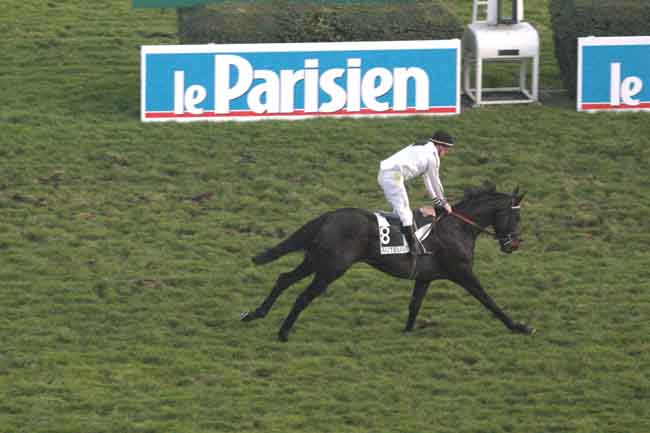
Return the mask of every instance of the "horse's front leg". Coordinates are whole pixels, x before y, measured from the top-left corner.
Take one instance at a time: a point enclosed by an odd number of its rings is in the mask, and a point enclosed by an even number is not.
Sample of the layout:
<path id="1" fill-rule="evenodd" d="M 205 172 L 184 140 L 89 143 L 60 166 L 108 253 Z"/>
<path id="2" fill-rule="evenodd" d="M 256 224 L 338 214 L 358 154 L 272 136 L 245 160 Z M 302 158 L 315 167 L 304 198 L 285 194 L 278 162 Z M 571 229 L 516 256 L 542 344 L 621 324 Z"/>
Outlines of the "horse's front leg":
<path id="1" fill-rule="evenodd" d="M 413 291 L 411 300 L 409 306 L 409 314 L 404 331 L 405 332 L 409 332 L 413 330 L 414 324 L 417 316 L 422 304 L 423 299 L 427 292 L 428 288 L 430 284 L 430 281 L 421 281 L 417 280 L 415 284 Z"/>
<path id="2" fill-rule="evenodd" d="M 460 272 L 453 276 L 452 280 L 464 288 L 487 308 L 511 330 L 527 335 L 531 335 L 536 332 L 535 328 L 526 324 L 515 321 L 506 314 L 486 292 L 471 269 L 467 269 L 463 272 Z"/>

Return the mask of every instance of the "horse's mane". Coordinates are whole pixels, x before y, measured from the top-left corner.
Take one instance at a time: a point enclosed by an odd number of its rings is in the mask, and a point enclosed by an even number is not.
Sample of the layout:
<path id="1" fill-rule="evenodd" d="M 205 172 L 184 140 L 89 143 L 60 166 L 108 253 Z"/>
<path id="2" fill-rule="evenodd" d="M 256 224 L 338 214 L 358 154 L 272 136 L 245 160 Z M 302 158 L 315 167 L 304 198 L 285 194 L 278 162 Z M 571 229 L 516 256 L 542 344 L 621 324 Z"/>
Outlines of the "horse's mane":
<path id="1" fill-rule="evenodd" d="M 468 187 L 464 190 L 464 195 L 462 200 L 454 206 L 457 207 L 461 207 L 469 202 L 474 202 L 483 199 L 498 197 L 507 196 L 506 194 L 498 192 L 495 183 L 489 181 L 485 181 L 482 185 L 478 186 Z"/>
<path id="2" fill-rule="evenodd" d="M 464 194 L 463 201 L 468 200 L 474 199 L 488 194 L 492 195 L 497 193 L 496 185 L 492 182 L 487 181 L 479 186 L 469 187 L 464 190 Z"/>

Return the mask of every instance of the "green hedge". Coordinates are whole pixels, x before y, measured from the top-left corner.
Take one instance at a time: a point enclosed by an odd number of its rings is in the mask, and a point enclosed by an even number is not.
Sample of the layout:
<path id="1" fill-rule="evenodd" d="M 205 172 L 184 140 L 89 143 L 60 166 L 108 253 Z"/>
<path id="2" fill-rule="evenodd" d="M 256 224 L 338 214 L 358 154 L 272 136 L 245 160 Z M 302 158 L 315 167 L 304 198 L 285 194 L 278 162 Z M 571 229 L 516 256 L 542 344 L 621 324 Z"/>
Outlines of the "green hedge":
<path id="1" fill-rule="evenodd" d="M 576 97 L 577 73 L 577 38 L 587 36 L 635 36 L 650 35 L 650 1 L 646 0 L 551 0 L 550 7 L 551 22 L 554 31 L 555 53 L 564 82 L 572 97 Z"/>
<path id="2" fill-rule="evenodd" d="M 216 5 L 179 9 L 178 18 L 180 41 L 184 44 L 223 43 L 302 42 L 370 41 L 387 40 L 421 40 L 462 38 L 463 27 L 456 17 L 445 7 L 435 0 L 406 3 L 332 5 L 295 2 L 287 0 L 275 0 L 258 4 Z"/>

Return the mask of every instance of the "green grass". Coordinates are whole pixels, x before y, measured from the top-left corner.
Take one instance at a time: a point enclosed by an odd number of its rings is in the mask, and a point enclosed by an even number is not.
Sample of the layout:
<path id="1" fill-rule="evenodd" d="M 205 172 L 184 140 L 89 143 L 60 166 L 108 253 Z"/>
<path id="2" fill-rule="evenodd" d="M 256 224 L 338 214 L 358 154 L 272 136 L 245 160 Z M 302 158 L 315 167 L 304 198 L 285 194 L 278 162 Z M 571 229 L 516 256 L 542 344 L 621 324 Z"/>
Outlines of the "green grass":
<path id="1" fill-rule="evenodd" d="M 156 10 L 132 10 L 129 2 L 9 2 L 0 20 L 2 63 L 0 70 L 0 323 L 0 432 L 344 432 L 646 432 L 650 426 L 650 356 L 649 183 L 650 129 L 646 114 L 578 114 L 569 100 L 539 105 L 467 109 L 460 117 L 205 124 L 142 124 L 139 120 L 139 45 L 175 43 L 175 14 Z M 519 184 L 528 191 L 523 212 L 525 242 L 520 253 L 504 257 L 492 239 L 480 238 L 475 267 L 489 293 L 517 319 L 529 322 L 539 330 L 533 338 L 511 334 L 461 289 L 447 282 L 433 283 L 420 316 L 437 324 L 402 336 L 412 282 L 383 275 L 361 264 L 351 270 L 301 316 L 287 345 L 276 341 L 277 328 L 306 281 L 288 290 L 265 320 L 243 325 L 237 315 L 259 304 L 279 274 L 301 260 L 296 254 L 264 267 L 253 267 L 249 257 L 279 240 L 310 218 L 332 208 L 352 206 L 374 209 L 387 207 L 375 179 L 378 160 L 440 126 L 455 133 L 459 149 L 444 162 L 443 177 L 450 198 L 460 199 L 463 188 L 490 178 L 506 191 Z M 527 1 L 527 17 L 545 31 L 543 41 L 551 41 L 545 1 Z M 555 88 L 560 81 L 549 44 L 544 45 L 542 87 Z M 424 186 L 417 183 L 410 197 L 424 202 Z M 212 198 L 196 204 L 187 198 L 213 191 Z M 468 0 L 455 7 L 469 13 Z"/>

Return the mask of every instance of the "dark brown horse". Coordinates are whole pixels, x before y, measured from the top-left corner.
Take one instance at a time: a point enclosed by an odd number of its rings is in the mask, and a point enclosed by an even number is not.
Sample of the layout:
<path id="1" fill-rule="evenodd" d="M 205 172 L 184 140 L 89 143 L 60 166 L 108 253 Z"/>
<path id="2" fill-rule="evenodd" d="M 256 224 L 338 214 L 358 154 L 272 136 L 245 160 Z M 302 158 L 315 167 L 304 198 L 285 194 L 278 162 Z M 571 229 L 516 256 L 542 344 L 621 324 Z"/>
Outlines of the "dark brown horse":
<path id="1" fill-rule="evenodd" d="M 271 262 L 286 254 L 300 250 L 304 250 L 304 260 L 292 271 L 280 274 L 270 294 L 256 310 L 241 314 L 242 321 L 249 321 L 265 317 L 279 296 L 286 288 L 309 275 L 314 274 L 313 282 L 299 295 L 279 331 L 279 339 L 287 342 L 289 333 L 300 313 L 334 281 L 340 277 L 356 262 L 364 262 L 384 272 L 397 277 L 415 280 L 405 331 L 412 331 L 415 320 L 431 281 L 439 279 L 450 280 L 463 287 L 487 308 L 511 330 L 525 334 L 533 334 L 535 329 L 525 324 L 514 321 L 503 311 L 485 291 L 473 271 L 474 252 L 476 239 L 481 232 L 489 232 L 488 227 L 493 227 L 493 235 L 499 242 L 502 251 L 509 254 L 518 249 L 521 241 L 520 206 L 524 194 L 520 194 L 518 188 L 510 194 L 499 193 L 491 186 L 466 192 L 464 200 L 455 206 L 453 214 L 442 217 L 435 225 L 435 231 L 422 243 L 432 255 L 414 257 L 410 254 L 390 255 L 381 255 L 377 221 L 374 214 L 365 210 L 347 208 L 328 212 L 307 223 L 286 239 L 275 246 L 254 257 L 253 262 L 259 265 Z"/>

